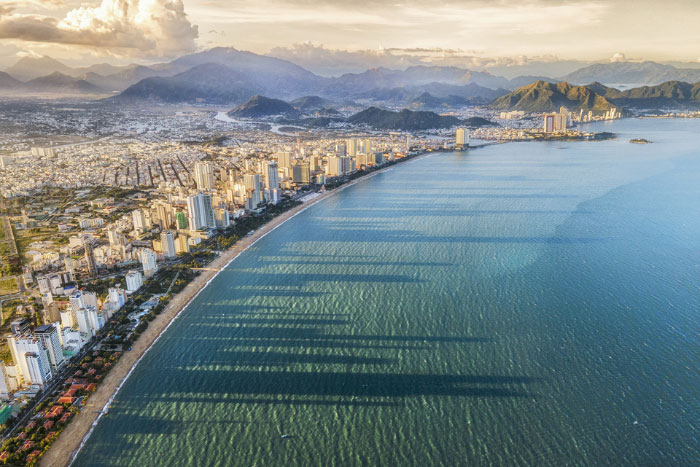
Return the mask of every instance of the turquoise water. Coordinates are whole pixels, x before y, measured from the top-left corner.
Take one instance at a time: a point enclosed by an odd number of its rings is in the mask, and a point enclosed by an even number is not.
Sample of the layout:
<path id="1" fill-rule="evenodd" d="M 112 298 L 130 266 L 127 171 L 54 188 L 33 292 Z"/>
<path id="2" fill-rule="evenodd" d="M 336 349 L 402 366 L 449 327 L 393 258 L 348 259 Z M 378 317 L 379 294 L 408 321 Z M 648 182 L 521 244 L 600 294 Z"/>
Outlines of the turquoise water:
<path id="1" fill-rule="evenodd" d="M 595 127 L 619 133 L 617 141 L 554 144 L 523 143 L 494 146 L 465 153 L 436 154 L 400 165 L 320 202 L 269 234 L 230 265 L 191 304 L 135 370 L 73 465 L 410 466 L 443 465 L 693 465 L 700 460 L 700 120 L 628 120 Z M 651 139 L 654 145 L 635 145 L 626 141 L 636 136 Z"/>

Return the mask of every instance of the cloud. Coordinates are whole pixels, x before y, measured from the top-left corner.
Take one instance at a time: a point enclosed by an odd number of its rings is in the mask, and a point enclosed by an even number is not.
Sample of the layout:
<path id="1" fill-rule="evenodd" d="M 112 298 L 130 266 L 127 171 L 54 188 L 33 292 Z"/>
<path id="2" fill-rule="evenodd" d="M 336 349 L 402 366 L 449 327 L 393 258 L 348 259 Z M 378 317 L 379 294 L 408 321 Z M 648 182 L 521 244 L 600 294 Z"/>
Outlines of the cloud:
<path id="1" fill-rule="evenodd" d="M 537 56 L 516 56 L 496 57 L 480 55 L 479 51 L 467 51 L 459 49 L 448 49 L 437 47 L 405 48 L 381 48 L 377 50 L 357 50 L 353 51 L 333 49 L 307 42 L 294 44 L 290 47 L 276 47 L 269 50 L 268 55 L 288 60 L 321 75 L 330 76 L 345 73 L 361 72 L 370 68 L 404 69 L 411 66 L 451 66 L 476 70 L 493 69 L 497 68 L 501 71 L 510 67 L 523 67 L 532 66 L 533 69 L 560 62 L 559 58 L 553 55 Z"/>
<path id="2" fill-rule="evenodd" d="M 613 54 L 613 55 L 609 60 L 614 63 L 617 62 L 622 62 L 626 61 L 626 57 L 624 53 L 621 53 L 620 52 Z"/>
<path id="3" fill-rule="evenodd" d="M 98 7 L 83 6 L 70 10 L 62 20 L 53 17 L 35 14 L 17 14 L 12 7 L 0 9 L 0 39 L 13 39 L 34 42 L 77 45 L 105 50 L 112 54 L 142 56 L 170 56 L 195 50 L 195 40 L 198 36 L 197 26 L 192 25 L 187 17 L 182 0 L 103 0 Z"/>

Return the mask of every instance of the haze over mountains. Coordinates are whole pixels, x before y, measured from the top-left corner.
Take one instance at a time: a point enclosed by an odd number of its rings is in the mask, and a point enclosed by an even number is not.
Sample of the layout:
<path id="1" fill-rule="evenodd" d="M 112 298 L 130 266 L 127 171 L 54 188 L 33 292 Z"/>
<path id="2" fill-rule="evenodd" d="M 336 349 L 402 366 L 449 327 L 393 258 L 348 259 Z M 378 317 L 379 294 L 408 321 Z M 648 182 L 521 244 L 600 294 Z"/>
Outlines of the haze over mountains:
<path id="1" fill-rule="evenodd" d="M 412 66 L 402 70 L 379 68 L 332 77 L 319 76 L 287 60 L 234 49 L 221 47 L 182 56 L 170 62 L 147 66 L 137 65 L 117 66 L 102 64 L 81 68 L 72 68 L 48 57 L 24 57 L 0 76 L 0 93 L 13 96 L 52 93 L 59 95 L 94 95 L 128 103 L 158 102 L 165 103 L 197 103 L 221 105 L 238 105 L 257 95 L 290 101 L 305 95 L 337 102 L 348 100 L 365 102 L 369 105 L 396 105 L 418 110 L 444 111 L 466 106 L 490 104 L 494 108 L 540 111 L 553 110 L 561 105 L 595 111 L 614 105 L 642 106 L 647 104 L 671 106 L 698 105 L 696 86 L 688 83 L 700 82 L 700 69 L 677 68 L 652 62 L 620 62 L 591 65 L 557 79 L 540 76 L 520 76 L 509 79 L 483 71 L 476 71 L 453 66 Z M 610 84 L 639 83 L 663 87 L 650 90 L 620 90 L 606 87 Z"/>

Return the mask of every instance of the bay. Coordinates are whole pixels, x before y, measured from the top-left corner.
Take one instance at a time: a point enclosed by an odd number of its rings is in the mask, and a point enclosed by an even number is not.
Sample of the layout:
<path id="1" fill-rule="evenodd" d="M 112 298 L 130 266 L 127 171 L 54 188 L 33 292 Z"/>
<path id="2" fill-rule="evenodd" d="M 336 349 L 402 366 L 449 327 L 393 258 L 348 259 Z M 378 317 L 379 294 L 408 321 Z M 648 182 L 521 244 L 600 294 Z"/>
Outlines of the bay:
<path id="1" fill-rule="evenodd" d="M 512 143 L 463 152 L 439 153 L 401 164 L 318 203 L 270 233 L 228 266 L 188 307 L 138 365 L 76 459 L 74 465 L 408 466 L 443 465 L 693 465 L 700 460 L 700 163 L 700 120 L 624 120 L 590 127 L 618 133 L 618 140 L 598 142 Z M 631 137 L 653 140 L 646 146 L 627 143 Z"/>

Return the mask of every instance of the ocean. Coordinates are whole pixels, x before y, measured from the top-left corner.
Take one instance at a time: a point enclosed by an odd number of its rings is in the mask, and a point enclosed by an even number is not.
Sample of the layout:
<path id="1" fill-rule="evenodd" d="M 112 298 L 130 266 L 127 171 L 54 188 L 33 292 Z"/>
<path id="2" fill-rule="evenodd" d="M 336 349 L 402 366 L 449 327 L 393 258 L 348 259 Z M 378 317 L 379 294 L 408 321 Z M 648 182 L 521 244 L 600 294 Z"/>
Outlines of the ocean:
<path id="1" fill-rule="evenodd" d="M 700 120 L 628 119 L 589 127 L 617 133 L 619 139 L 599 142 L 511 143 L 462 152 L 437 153 L 398 165 L 318 203 L 276 229 L 232 262 L 187 308 L 138 365 L 74 462 L 74 466 L 170 466 L 174 465 L 293 466 L 482 466 L 699 465 L 700 451 Z M 629 144 L 630 138 L 647 138 L 654 144 Z"/>

